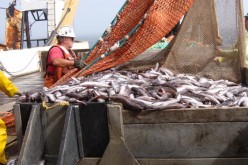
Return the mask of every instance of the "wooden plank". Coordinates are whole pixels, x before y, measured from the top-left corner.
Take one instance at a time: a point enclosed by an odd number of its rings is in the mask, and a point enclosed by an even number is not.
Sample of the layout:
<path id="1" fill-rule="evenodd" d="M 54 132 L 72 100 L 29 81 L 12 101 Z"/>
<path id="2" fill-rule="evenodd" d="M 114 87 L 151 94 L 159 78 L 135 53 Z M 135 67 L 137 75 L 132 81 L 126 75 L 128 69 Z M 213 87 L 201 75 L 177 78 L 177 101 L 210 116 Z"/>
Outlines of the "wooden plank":
<path id="1" fill-rule="evenodd" d="M 148 111 L 136 112 L 128 110 L 123 110 L 123 116 L 124 124 L 135 124 L 142 123 L 140 124 L 159 123 L 195 123 L 200 122 L 198 123 L 209 122 L 247 122 L 248 120 L 248 108 L 239 108 L 235 107 L 237 108 L 226 108 L 198 109 L 186 109 L 168 110 L 152 111 Z"/>
<path id="2" fill-rule="evenodd" d="M 215 123 L 177 123 L 155 124 L 134 124 L 124 125 L 125 134 L 125 142 L 130 150 L 134 157 L 139 157 L 166 158 L 197 158 L 220 157 L 238 157 L 243 158 L 248 157 L 248 151 L 246 148 L 246 144 L 248 144 L 248 122 L 217 122 Z"/>

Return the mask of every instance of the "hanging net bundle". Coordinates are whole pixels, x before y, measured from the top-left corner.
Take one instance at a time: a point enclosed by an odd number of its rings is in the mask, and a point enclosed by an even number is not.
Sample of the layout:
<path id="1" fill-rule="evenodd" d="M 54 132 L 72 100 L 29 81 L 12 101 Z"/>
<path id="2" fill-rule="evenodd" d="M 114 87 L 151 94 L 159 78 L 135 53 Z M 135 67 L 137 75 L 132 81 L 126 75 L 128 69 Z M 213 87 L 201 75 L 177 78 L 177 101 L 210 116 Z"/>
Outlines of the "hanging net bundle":
<path id="1" fill-rule="evenodd" d="M 243 9 L 243 5 L 241 1 L 237 0 L 196 0 L 185 16 L 178 32 L 169 46 L 153 56 L 149 56 L 140 60 L 133 60 L 126 65 L 121 69 L 128 69 L 132 70 L 147 69 L 153 67 L 158 61 L 162 66 L 171 70 L 176 73 L 185 73 L 195 75 L 201 77 L 205 77 L 217 80 L 223 79 L 239 83 L 241 82 L 246 83 L 248 82 L 247 76 L 247 69 L 245 65 L 245 41 Z"/>
<path id="2" fill-rule="evenodd" d="M 81 70 L 76 69 L 72 70 L 59 80 L 55 85 L 63 84 L 69 81 L 72 77 L 80 77 L 117 66 L 127 70 L 145 70 L 151 68 L 157 63 L 177 73 L 183 73 L 192 74 L 197 76 L 210 78 L 216 80 L 224 79 L 236 82 L 248 82 L 247 73 L 247 69 L 245 65 L 245 39 L 243 11 L 243 6 L 242 1 L 234 0 L 167 0 L 146 0 L 145 3 L 141 3 L 137 0 L 131 0 L 126 2 L 113 21 L 110 27 L 103 33 L 102 37 L 88 53 L 83 60 L 87 63 L 87 66 Z M 155 54 L 152 54 L 142 57 L 144 51 L 159 41 L 170 32 L 173 27 L 179 22 L 183 16 L 183 20 L 178 31 L 168 47 Z"/>

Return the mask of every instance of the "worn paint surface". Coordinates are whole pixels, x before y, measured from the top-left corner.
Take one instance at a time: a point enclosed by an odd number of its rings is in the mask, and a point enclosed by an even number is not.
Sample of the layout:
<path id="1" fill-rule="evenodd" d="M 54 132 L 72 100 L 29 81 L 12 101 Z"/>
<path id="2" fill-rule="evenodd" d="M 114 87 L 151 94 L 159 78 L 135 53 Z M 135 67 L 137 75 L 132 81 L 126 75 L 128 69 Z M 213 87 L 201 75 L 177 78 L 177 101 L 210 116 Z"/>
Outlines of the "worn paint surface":
<path id="1" fill-rule="evenodd" d="M 5 42 L 7 49 L 20 49 L 21 30 L 21 24 L 22 16 L 22 12 L 18 10 L 13 7 L 10 6 L 7 10 L 6 12 L 7 16 L 6 23 L 6 38 Z"/>
<path id="2" fill-rule="evenodd" d="M 224 158 L 247 158 L 248 154 L 246 147 L 248 134 L 247 135 L 248 122 L 208 122 L 206 123 L 185 123 L 145 124 L 129 124 L 124 126 L 126 143 L 131 152 L 135 157 L 142 158 L 215 158 L 219 157 Z"/>

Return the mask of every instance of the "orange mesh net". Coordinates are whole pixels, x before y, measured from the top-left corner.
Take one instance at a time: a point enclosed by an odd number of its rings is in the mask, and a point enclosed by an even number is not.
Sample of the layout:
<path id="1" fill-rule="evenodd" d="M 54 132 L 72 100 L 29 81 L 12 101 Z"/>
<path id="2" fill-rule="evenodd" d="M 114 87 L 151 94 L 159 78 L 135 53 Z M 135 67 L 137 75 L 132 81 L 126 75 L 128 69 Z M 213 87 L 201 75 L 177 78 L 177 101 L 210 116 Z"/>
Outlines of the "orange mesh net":
<path id="1" fill-rule="evenodd" d="M 117 20 L 116 24 L 112 27 L 111 32 L 106 34 L 103 39 L 103 41 L 99 41 L 96 46 L 91 52 L 90 54 L 84 62 L 89 63 L 100 55 L 102 54 L 117 41 L 124 37 L 127 33 L 131 31 L 134 26 L 138 24 L 138 23 L 142 18 L 146 11 L 150 8 L 153 3 L 154 0 L 145 0 L 141 3 L 140 4 L 140 0 L 131 0 L 133 1 L 128 1 L 127 5 L 123 9 L 121 13 L 117 16 Z"/>
<path id="2" fill-rule="evenodd" d="M 96 62 L 93 66 L 85 70 L 74 69 L 67 73 L 67 74 L 54 84 L 54 86 L 62 84 L 68 82 L 71 76 L 75 76 L 79 77 L 111 68 L 119 65 L 130 60 L 144 51 L 152 45 L 159 41 L 163 37 L 174 27 L 190 7 L 193 4 L 194 0 L 158 0 L 152 1 L 146 0 L 146 3 L 141 3 L 135 0 L 129 2 L 121 13 L 118 21 L 114 27 L 112 32 L 105 36 L 103 40 L 104 42 L 99 43 L 91 52 L 85 61 L 88 65 L 98 58 L 107 50 L 119 39 L 124 36 L 141 20 L 141 16 L 143 16 L 144 21 L 142 25 L 138 28 L 134 34 L 129 37 L 123 46 L 117 49 L 109 55 Z"/>
<path id="3" fill-rule="evenodd" d="M 240 82 L 248 84 L 248 69 L 244 66 L 246 54 L 245 53 L 246 46 L 245 45 L 244 21 L 241 1 L 225 0 L 196 0 L 185 16 L 178 32 L 168 47 L 156 54 L 152 55 L 141 54 L 139 57 L 127 63 L 120 69 L 131 70 L 144 70 L 153 67 L 158 61 L 160 65 L 169 69 L 176 73 L 186 73 L 201 77 L 206 77 L 215 80 L 223 79 L 239 83 Z"/>
<path id="4" fill-rule="evenodd" d="M 10 135 L 15 135 L 15 121 L 14 114 L 11 112 L 0 112 L 0 119 L 2 119 L 5 124 L 5 125 L 7 129 L 7 134 Z"/>

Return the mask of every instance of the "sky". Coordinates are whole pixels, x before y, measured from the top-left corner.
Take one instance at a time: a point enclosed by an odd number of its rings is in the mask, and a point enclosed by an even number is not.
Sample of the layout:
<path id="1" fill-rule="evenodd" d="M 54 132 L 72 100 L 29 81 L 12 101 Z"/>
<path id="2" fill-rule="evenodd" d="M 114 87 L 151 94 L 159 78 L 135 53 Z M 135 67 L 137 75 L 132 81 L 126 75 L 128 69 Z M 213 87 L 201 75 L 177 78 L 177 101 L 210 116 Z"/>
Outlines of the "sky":
<path id="1" fill-rule="evenodd" d="M 125 2 L 125 0 L 79 0 L 79 3 L 76 12 L 73 26 L 77 37 L 76 40 L 91 40 L 91 38 L 95 39 L 96 38 L 98 39 L 109 25 Z M 33 24 L 31 35 L 31 38 L 35 38 L 39 37 L 44 38 L 46 35 L 46 22 L 44 21 L 42 22 L 37 22 Z M 5 23 L 5 10 L 0 9 L 0 43 L 4 43 Z M 12 1 L 13 0 L 0 0 L 0 8 L 2 7 L 6 8 Z M 20 10 L 20 4 L 19 0 L 17 0 L 17 4 L 16 8 Z M 30 23 L 34 23 L 31 20 Z M 40 27 L 45 27 L 41 29 Z M 40 30 L 35 30 L 35 29 L 39 29 Z"/>
<path id="2" fill-rule="evenodd" d="M 79 0 L 78 6 L 74 20 L 74 29 L 77 36 L 76 40 L 88 40 L 91 42 L 97 38 L 98 39 L 109 25 L 125 2 L 125 0 Z M 4 43 L 5 23 L 5 10 L 1 9 L 2 7 L 6 8 L 13 0 L 0 0 L 0 43 Z M 46 22 L 37 22 L 33 24 L 31 38 L 46 38 Z M 243 0 L 244 4 L 244 14 L 248 13 L 248 0 Z M 19 0 L 17 0 L 17 9 L 20 9 L 20 4 Z M 32 23 L 34 22 L 29 22 Z"/>

